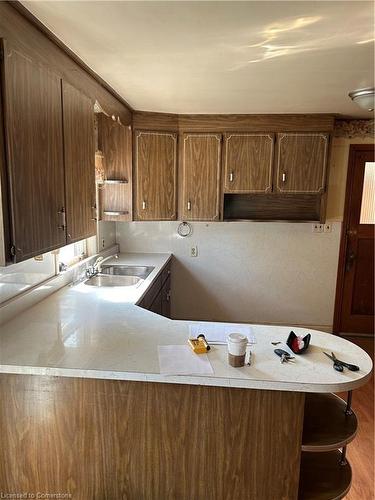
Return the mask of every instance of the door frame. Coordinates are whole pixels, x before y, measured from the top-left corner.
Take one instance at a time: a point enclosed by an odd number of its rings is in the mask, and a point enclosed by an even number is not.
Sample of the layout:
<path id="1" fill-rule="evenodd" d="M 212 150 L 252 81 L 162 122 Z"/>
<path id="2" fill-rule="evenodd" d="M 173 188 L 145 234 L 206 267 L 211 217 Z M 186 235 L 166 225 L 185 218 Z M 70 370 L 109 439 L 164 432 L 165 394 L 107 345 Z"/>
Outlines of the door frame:
<path id="1" fill-rule="evenodd" d="M 349 221 L 351 197 L 351 193 L 353 184 L 356 153 L 362 151 L 374 151 L 374 144 L 351 144 L 349 150 L 348 165 L 346 183 L 344 214 L 341 233 L 338 265 L 335 300 L 333 324 L 333 333 L 339 335 L 340 335 L 341 325 L 341 314 L 343 298 L 346 259 L 347 239 L 347 234 L 349 226 Z M 367 334 L 355 334 L 359 336 L 367 336 Z"/>

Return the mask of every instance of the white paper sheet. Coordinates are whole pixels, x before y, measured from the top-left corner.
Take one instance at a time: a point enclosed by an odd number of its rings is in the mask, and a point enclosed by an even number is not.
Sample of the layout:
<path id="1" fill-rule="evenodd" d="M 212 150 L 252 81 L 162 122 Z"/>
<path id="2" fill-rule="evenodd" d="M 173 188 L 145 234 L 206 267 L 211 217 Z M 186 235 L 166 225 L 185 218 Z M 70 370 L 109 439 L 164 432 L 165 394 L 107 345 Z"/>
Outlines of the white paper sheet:
<path id="1" fill-rule="evenodd" d="M 165 345 L 163 346 L 158 346 L 158 352 L 160 371 L 161 374 L 170 375 L 190 375 L 213 374 L 213 369 L 207 354 L 195 354 L 188 345 Z"/>
<path id="2" fill-rule="evenodd" d="M 256 339 L 252 332 L 251 327 L 247 325 L 235 324 L 223 324 L 201 323 L 195 323 L 189 325 L 189 333 L 191 338 L 196 338 L 200 334 L 204 334 L 206 339 L 208 343 L 215 344 L 227 344 L 227 338 L 230 333 L 240 333 L 246 335 L 250 344 L 256 343 Z"/>

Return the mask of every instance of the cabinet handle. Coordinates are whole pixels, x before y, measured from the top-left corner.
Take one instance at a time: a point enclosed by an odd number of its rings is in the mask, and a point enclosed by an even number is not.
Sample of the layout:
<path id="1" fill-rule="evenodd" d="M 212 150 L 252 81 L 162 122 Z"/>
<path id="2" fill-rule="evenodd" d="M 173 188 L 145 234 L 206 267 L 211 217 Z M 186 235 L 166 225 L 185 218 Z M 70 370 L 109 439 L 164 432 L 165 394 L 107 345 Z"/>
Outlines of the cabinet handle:
<path id="1" fill-rule="evenodd" d="M 91 206 L 91 209 L 93 213 L 93 217 L 91 219 L 92 221 L 96 221 L 98 220 L 97 217 L 97 209 L 96 204 L 95 204 Z"/>
<path id="2" fill-rule="evenodd" d="M 190 211 L 191 211 L 191 203 L 189 200 L 187 203 L 187 210 Z"/>
<path id="3" fill-rule="evenodd" d="M 58 229 L 65 230 L 66 224 L 66 217 L 65 208 L 63 206 L 58 212 L 58 213 L 60 220 L 60 224 L 58 225 Z"/>
<path id="4" fill-rule="evenodd" d="M 145 210 L 146 208 L 146 201 L 143 201 L 142 204 L 142 209 Z"/>
<path id="5" fill-rule="evenodd" d="M 232 171 L 229 175 L 229 181 L 232 182 L 233 182 L 234 178 L 234 175 Z"/>
<path id="6" fill-rule="evenodd" d="M 170 299 L 170 293 L 171 293 L 169 289 L 166 295 L 166 299 L 169 303 Z"/>
<path id="7" fill-rule="evenodd" d="M 282 182 L 286 182 L 286 174 L 284 171 L 282 174 Z"/>

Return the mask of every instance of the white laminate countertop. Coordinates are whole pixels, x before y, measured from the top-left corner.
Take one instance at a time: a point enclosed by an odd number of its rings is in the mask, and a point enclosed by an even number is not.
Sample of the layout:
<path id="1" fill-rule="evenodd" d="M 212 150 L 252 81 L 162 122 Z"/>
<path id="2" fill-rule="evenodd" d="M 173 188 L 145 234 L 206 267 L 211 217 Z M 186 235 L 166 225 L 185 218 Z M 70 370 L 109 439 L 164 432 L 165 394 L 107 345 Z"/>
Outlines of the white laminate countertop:
<path id="1" fill-rule="evenodd" d="M 274 352 L 272 341 L 285 341 L 292 327 L 251 325 L 257 343 L 252 346 L 252 365 L 234 369 L 228 365 L 226 346 L 213 346 L 208 355 L 214 371 L 213 375 L 160 375 L 157 346 L 186 344 L 189 334 L 190 321 L 171 320 L 141 308 L 136 305 L 154 280 L 171 258 L 171 254 L 121 254 L 119 260 L 113 260 L 113 264 L 150 265 L 156 268 L 139 287 L 91 287 L 83 283 L 65 287 L 1 326 L 0 341 L 0 373 L 11 373 L 175 383 L 288 391 L 317 392 L 334 392 L 350 390 L 363 385 L 371 376 L 372 362 L 369 356 L 359 347 L 339 337 L 322 332 L 300 328 L 293 328 L 294 333 L 304 335 L 310 331 L 312 339 L 309 349 L 304 355 L 297 356 L 294 362 L 281 364 Z M 342 374 L 334 370 L 332 362 L 321 351 L 334 351 L 338 358 L 360 366 L 360 372 L 350 372 L 346 368 Z"/>

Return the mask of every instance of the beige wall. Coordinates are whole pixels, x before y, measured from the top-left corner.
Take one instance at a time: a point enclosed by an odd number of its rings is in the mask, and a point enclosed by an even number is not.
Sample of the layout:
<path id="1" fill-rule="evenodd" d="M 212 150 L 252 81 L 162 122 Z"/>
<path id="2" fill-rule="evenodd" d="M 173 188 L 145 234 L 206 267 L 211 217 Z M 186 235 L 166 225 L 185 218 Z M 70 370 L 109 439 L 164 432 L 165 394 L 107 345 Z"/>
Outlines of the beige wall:
<path id="1" fill-rule="evenodd" d="M 332 233 L 312 233 L 312 223 L 234 222 L 192 223 L 193 233 L 189 238 L 178 237 L 177 230 L 179 222 L 147 222 L 117 223 L 117 241 L 122 252 L 171 252 L 175 256 L 172 272 L 172 314 L 177 319 L 185 319 L 315 326 L 321 329 L 330 329 L 332 324 L 341 223 L 332 223 Z M 198 257 L 190 257 L 191 246 L 198 246 Z"/>
<path id="2" fill-rule="evenodd" d="M 327 220 L 336 221 L 343 221 L 345 197 L 347 171 L 348 165 L 349 150 L 351 144 L 375 144 L 374 138 L 369 137 L 367 138 L 354 138 L 350 139 L 346 138 L 333 138 L 328 186 L 327 213 Z"/>

